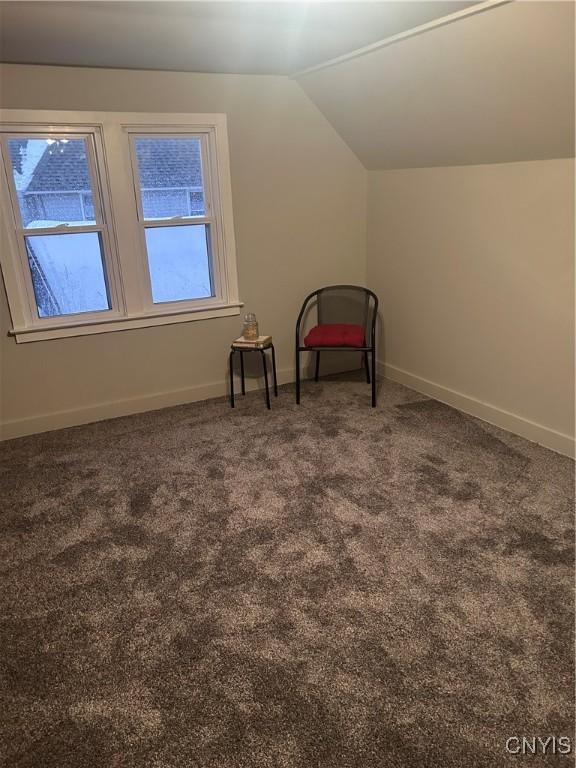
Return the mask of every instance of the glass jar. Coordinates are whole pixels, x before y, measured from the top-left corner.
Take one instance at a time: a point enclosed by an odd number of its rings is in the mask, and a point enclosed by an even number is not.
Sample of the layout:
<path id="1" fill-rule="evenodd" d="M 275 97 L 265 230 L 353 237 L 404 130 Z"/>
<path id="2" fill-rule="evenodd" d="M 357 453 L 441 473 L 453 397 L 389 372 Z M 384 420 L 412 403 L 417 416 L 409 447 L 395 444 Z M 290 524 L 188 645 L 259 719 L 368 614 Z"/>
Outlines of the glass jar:
<path id="1" fill-rule="evenodd" d="M 255 340 L 259 337 L 258 324 L 256 317 L 254 313 L 249 313 L 244 316 L 243 331 L 242 335 L 244 339 L 249 340 Z"/>

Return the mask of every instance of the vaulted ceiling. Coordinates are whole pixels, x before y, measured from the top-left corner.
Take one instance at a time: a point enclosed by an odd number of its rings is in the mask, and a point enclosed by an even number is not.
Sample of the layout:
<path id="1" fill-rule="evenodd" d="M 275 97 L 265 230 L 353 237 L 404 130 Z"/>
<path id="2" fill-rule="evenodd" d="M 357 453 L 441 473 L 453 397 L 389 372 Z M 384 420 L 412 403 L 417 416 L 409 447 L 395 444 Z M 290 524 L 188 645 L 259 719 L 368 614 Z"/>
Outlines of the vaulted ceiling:
<path id="1" fill-rule="evenodd" d="M 440 166 L 568 157 L 574 155 L 574 4 L 570 2 L 511 2 L 459 20 L 299 78 L 300 84 L 368 169 Z"/>
<path id="2" fill-rule="evenodd" d="M 248 74 L 288 74 L 469 6 L 475 2 L 432 1 L 407 2 L 403 0 L 389 2 L 288 2 L 202 1 L 62 2 L 21 0 L 0 3 L 2 61 L 10 62 Z"/>
<path id="3" fill-rule="evenodd" d="M 567 157 L 574 155 L 574 3 L 551 0 L 483 3 L 445 1 L 407 2 L 173 2 L 1 2 L 1 60 L 10 62 L 233 73 L 292 75 L 368 169 L 439 166 Z M 460 15 L 453 23 L 437 23 L 449 14 Z M 411 34 L 420 24 L 431 28 Z M 298 74 L 300 70 L 320 65 L 318 69 Z"/>

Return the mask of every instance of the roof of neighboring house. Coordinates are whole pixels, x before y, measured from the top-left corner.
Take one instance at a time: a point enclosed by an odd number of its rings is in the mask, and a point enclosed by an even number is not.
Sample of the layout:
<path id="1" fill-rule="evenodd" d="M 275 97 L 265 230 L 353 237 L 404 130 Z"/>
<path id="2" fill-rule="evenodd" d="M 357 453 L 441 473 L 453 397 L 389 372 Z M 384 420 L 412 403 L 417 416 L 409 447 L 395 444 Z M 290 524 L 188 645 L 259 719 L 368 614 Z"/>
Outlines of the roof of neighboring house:
<path id="1" fill-rule="evenodd" d="M 202 182 L 201 174 L 200 143 L 198 139 L 166 138 L 159 139 L 149 138 L 137 138 L 136 146 L 141 187 L 146 188 L 179 187 L 201 186 Z"/>
<path id="2" fill-rule="evenodd" d="M 26 190 L 28 192 L 42 191 L 87 190 L 91 188 L 84 144 L 83 140 L 73 139 L 65 143 L 57 142 L 49 146 L 38 163 Z"/>
<path id="3" fill-rule="evenodd" d="M 141 186 L 148 189 L 172 187 L 181 188 L 202 186 L 201 174 L 200 145 L 197 139 L 167 138 L 137 138 L 137 152 Z M 37 165 L 26 190 L 27 192 L 54 191 L 90 190 L 89 174 L 84 142 L 77 139 L 71 139 L 66 143 L 58 142 L 50 146 Z"/>

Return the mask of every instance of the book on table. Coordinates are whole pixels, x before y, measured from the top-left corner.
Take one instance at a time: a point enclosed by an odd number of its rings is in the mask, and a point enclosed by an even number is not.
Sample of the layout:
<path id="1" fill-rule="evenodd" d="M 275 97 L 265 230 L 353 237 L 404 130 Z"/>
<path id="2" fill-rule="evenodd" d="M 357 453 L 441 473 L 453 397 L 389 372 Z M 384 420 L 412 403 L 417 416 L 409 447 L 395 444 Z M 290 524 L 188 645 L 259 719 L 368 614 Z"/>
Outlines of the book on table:
<path id="1" fill-rule="evenodd" d="M 262 335 L 264 336 L 259 336 L 255 339 L 246 339 L 241 336 L 232 343 L 233 348 L 244 349 L 260 349 L 270 345 L 272 341 L 272 337 L 269 335 Z"/>

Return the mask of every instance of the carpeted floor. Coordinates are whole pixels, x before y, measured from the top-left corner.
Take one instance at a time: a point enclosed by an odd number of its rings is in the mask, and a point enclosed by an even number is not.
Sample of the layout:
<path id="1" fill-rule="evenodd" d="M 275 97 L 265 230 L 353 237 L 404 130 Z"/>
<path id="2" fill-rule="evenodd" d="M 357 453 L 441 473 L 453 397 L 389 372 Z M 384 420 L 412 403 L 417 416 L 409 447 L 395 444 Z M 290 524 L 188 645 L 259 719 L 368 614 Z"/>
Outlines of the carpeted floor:
<path id="1" fill-rule="evenodd" d="M 10 767 L 67 768 L 462 768 L 569 764 L 570 757 L 507 756 L 504 743 L 509 736 L 573 735 L 573 462 L 387 381 L 381 386 L 379 408 L 370 409 L 368 385 L 339 379 L 305 383 L 302 406 L 295 407 L 292 387 L 283 387 L 269 414 L 259 392 L 240 399 L 234 412 L 222 399 L 11 441 L 0 445 L 2 575 L 1 579 L 2 751 Z"/>

